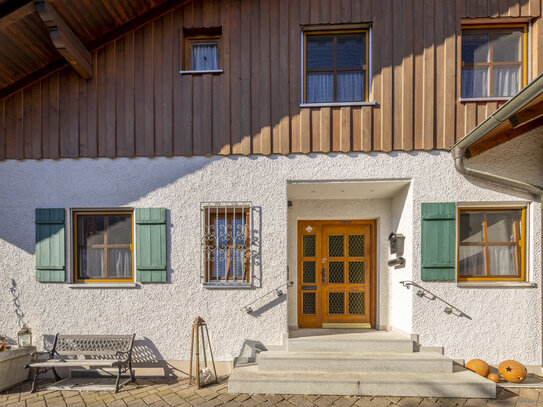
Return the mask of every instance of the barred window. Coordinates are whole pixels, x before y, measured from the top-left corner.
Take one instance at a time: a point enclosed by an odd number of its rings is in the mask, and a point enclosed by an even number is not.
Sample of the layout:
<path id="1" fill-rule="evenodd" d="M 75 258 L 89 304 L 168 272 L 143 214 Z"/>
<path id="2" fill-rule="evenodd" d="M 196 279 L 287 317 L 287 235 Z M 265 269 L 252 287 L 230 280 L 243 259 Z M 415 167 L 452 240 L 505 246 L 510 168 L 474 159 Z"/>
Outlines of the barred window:
<path id="1" fill-rule="evenodd" d="M 251 283 L 251 204 L 247 202 L 235 203 L 203 203 L 201 208 L 202 216 L 202 245 L 203 249 L 202 266 L 205 284 L 234 285 L 242 285 Z"/>

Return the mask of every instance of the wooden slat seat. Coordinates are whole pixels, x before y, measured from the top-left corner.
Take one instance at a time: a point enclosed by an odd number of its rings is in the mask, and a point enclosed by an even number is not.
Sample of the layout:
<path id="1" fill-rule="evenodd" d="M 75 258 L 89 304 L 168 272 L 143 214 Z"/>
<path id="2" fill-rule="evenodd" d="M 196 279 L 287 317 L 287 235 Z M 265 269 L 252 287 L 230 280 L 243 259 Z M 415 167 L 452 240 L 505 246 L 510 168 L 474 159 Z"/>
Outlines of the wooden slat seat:
<path id="1" fill-rule="evenodd" d="M 35 372 L 31 392 L 36 392 L 36 380 L 39 374 L 52 370 L 56 380 L 61 380 L 56 370 L 58 368 L 66 368 L 85 367 L 91 369 L 114 368 L 118 369 L 115 391 L 117 393 L 120 386 L 135 380 L 132 364 L 132 349 L 135 335 L 64 335 L 56 334 L 51 352 L 37 352 L 33 354 L 33 360 L 24 367 L 29 368 L 35 368 Z M 120 383 L 121 374 L 128 371 L 131 378 Z M 48 359 L 39 361 L 39 356 L 47 355 Z"/>

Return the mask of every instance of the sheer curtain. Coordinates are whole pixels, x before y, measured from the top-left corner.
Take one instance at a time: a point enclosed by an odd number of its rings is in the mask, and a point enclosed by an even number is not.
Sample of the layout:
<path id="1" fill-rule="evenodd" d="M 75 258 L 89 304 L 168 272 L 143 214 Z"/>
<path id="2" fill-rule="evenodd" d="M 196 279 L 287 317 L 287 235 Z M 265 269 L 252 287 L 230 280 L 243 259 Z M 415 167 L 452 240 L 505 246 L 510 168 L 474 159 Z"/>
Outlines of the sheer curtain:
<path id="1" fill-rule="evenodd" d="M 128 249 L 109 249 L 108 254 L 108 261 L 109 265 L 108 270 L 110 276 L 125 277 L 130 277 L 132 269 L 132 260 L 131 251 Z"/>
<path id="2" fill-rule="evenodd" d="M 104 251 L 100 249 L 99 250 L 87 249 L 86 248 L 80 250 L 82 270 L 80 272 L 80 278 L 96 278 L 104 276 Z"/>
<path id="3" fill-rule="evenodd" d="M 306 76 L 307 82 L 307 103 L 328 102 L 333 102 L 333 73 L 329 72 L 308 72 Z"/>
<path id="4" fill-rule="evenodd" d="M 487 68 L 463 68 L 461 73 L 462 87 L 462 97 L 467 98 L 480 97 L 484 97 L 488 96 L 488 73 Z"/>
<path id="5" fill-rule="evenodd" d="M 337 101 L 341 102 L 344 101 L 363 101 L 363 72 L 337 72 Z"/>
<path id="6" fill-rule="evenodd" d="M 516 66 L 495 66 L 493 70 L 493 96 L 512 96 L 516 94 L 519 90 L 520 67 Z"/>
<path id="7" fill-rule="evenodd" d="M 515 246 L 489 246 L 490 273 L 493 275 L 517 275 L 516 265 Z"/>
<path id="8" fill-rule="evenodd" d="M 485 273 L 483 250 L 482 246 L 460 246 L 459 251 L 459 257 L 460 275 L 484 275 Z"/>
<path id="9" fill-rule="evenodd" d="M 203 43 L 199 44 L 192 44 L 192 70 L 218 70 L 218 48 L 216 43 Z"/>

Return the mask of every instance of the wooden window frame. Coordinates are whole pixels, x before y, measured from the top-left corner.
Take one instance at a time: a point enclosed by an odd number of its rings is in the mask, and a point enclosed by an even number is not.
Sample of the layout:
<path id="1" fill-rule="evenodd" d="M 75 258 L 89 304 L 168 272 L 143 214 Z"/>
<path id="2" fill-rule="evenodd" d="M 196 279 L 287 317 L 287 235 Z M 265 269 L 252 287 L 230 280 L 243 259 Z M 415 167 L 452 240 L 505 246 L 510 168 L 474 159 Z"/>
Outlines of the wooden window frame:
<path id="1" fill-rule="evenodd" d="M 526 241 L 527 231 L 526 212 L 527 208 L 524 206 L 509 206 L 507 207 L 462 207 L 457 209 L 457 239 L 456 237 L 457 253 L 456 259 L 457 265 L 457 281 L 525 281 L 526 277 Z M 522 211 L 520 225 L 515 221 L 514 232 L 516 237 L 515 242 L 488 242 L 487 222 L 486 215 L 489 213 L 501 213 L 513 210 L 518 210 Z M 515 246 L 516 259 L 518 274 L 510 275 L 491 275 L 490 272 L 489 246 L 505 246 Z M 483 248 L 485 275 L 461 275 L 460 270 L 460 246 L 482 246 Z M 460 215 L 467 213 L 479 213 L 483 215 L 483 242 L 460 242 Z"/>
<path id="2" fill-rule="evenodd" d="M 106 283 L 133 282 L 134 280 L 134 224 L 134 215 L 133 211 L 120 210 L 118 211 L 84 211 L 73 211 L 72 216 L 73 232 L 72 236 L 73 242 L 73 277 L 75 283 Z M 107 259 L 107 248 L 131 248 L 132 264 L 131 276 L 124 278 L 117 277 L 113 278 L 100 278 L 84 279 L 79 277 L 79 261 L 78 254 L 80 246 L 78 239 L 78 217 L 86 215 L 102 216 L 115 215 L 129 215 L 131 220 L 131 241 L 130 245 L 124 244 L 107 245 L 107 232 L 104 236 L 104 244 L 94 246 L 99 246 L 105 250 L 104 259 L 104 266 L 107 276 L 107 270 L 108 266 Z"/>
<path id="3" fill-rule="evenodd" d="M 462 69 L 467 68 L 488 67 L 487 96 L 460 97 L 464 99 L 486 99 L 499 98 L 508 99 L 513 96 L 493 95 L 493 76 L 494 66 L 508 66 L 517 65 L 521 67 L 521 74 L 520 87 L 519 91 L 528 84 L 528 23 L 516 23 L 514 24 L 475 24 L 471 25 L 467 24 L 462 24 L 462 38 L 460 44 L 460 67 L 461 71 L 459 76 L 460 84 L 460 95 L 462 95 L 462 88 L 463 84 L 461 80 L 462 76 Z M 493 55 L 494 43 L 492 37 L 493 34 L 513 31 L 518 31 L 522 33 L 522 39 L 521 43 L 522 49 L 520 62 L 515 61 L 507 62 L 493 62 Z M 466 64 L 463 58 L 462 51 L 463 37 L 465 33 L 485 33 L 489 34 L 489 53 L 488 62 L 478 62 Z"/>
<path id="4" fill-rule="evenodd" d="M 238 283 L 251 284 L 251 255 L 250 251 L 251 247 L 251 206 L 243 207 L 230 207 L 226 209 L 222 208 L 217 212 L 211 208 L 204 208 L 205 229 L 209 230 L 217 218 L 222 219 L 227 218 L 228 222 L 232 221 L 233 217 L 243 213 L 245 220 L 245 239 L 243 245 L 233 245 L 229 237 L 228 245 L 220 245 L 217 249 L 228 250 L 229 257 L 232 249 L 243 249 L 245 252 L 243 263 L 243 276 L 237 277 L 226 275 L 225 277 L 213 278 L 213 274 L 214 263 L 212 260 L 208 261 L 204 261 L 204 284 L 221 284 Z M 218 247 L 211 244 L 211 239 L 206 239 L 205 244 L 209 247 L 216 248 Z M 228 274 L 231 267 L 227 266 Z"/>
<path id="5" fill-rule="evenodd" d="M 184 56 L 183 67 L 184 71 L 189 72 L 207 72 L 204 70 L 197 70 L 193 69 L 192 64 L 192 48 L 193 44 L 199 44 L 212 43 L 217 44 L 217 53 L 218 51 L 217 59 L 217 68 L 210 71 L 215 71 L 222 70 L 222 46 L 221 35 L 211 35 L 201 34 L 199 35 L 189 35 L 185 36 L 184 41 Z"/>
<path id="6" fill-rule="evenodd" d="M 321 103 L 331 103 L 329 104 L 342 103 L 347 104 L 351 103 L 368 102 L 369 96 L 369 54 L 370 40 L 369 29 L 332 30 L 321 30 L 303 31 L 303 38 L 303 101 L 304 104 Z M 350 68 L 337 68 L 337 38 L 341 36 L 345 36 L 364 33 L 365 50 L 364 63 L 362 67 Z M 307 36 L 333 37 L 334 41 L 334 68 L 316 68 L 307 70 Z M 364 73 L 364 91 L 363 100 L 349 101 L 337 101 L 337 72 L 358 72 L 361 68 Z M 307 102 L 307 71 L 312 72 L 333 72 L 334 76 L 333 87 L 333 100 L 322 102 Z"/>

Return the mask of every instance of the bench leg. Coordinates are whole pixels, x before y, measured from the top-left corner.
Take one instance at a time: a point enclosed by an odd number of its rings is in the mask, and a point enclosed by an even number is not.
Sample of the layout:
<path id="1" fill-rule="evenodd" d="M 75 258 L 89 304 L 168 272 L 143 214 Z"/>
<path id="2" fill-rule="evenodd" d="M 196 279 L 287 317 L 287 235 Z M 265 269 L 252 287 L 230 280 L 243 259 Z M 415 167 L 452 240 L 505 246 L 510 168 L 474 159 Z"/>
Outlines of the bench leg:
<path id="1" fill-rule="evenodd" d="M 128 364 L 131 380 L 131 382 L 135 382 L 135 376 L 134 372 L 132 368 L 132 362 L 130 358 L 129 362 L 129 366 Z"/>
<path id="2" fill-rule="evenodd" d="M 61 378 L 58 374 L 55 368 L 52 368 L 53 373 L 56 381 L 60 381 L 61 379 Z"/>
<path id="3" fill-rule="evenodd" d="M 35 393 L 38 389 L 36 384 L 37 378 L 40 372 L 39 368 L 36 368 L 32 382 L 31 390 L 30 393 Z"/>
<path id="4" fill-rule="evenodd" d="M 118 375 L 116 381 L 115 389 L 115 393 L 118 393 L 119 389 L 119 384 L 121 376 L 122 369 L 121 365 L 119 365 L 118 370 Z"/>

